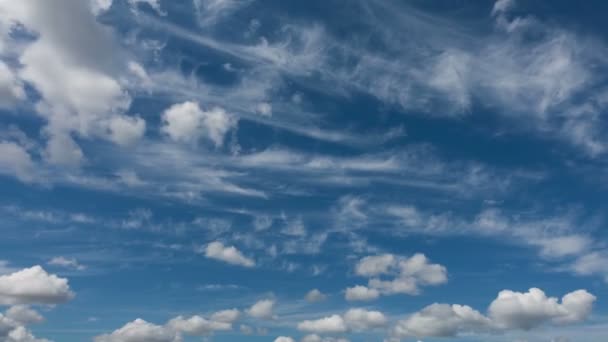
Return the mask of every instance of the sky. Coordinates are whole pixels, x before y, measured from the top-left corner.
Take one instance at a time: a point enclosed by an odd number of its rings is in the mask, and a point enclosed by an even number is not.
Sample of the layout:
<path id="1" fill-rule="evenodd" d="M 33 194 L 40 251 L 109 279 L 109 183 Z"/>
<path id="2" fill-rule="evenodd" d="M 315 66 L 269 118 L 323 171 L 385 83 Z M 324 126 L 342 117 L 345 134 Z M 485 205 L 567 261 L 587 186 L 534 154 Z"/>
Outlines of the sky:
<path id="1" fill-rule="evenodd" d="M 187 342 L 191 341 L 316 342 L 602 342 L 608 340 L 608 116 L 608 28 L 604 20 L 608 5 L 605 1 L 459 0 L 307 0 L 0 0 L 0 342 Z"/>

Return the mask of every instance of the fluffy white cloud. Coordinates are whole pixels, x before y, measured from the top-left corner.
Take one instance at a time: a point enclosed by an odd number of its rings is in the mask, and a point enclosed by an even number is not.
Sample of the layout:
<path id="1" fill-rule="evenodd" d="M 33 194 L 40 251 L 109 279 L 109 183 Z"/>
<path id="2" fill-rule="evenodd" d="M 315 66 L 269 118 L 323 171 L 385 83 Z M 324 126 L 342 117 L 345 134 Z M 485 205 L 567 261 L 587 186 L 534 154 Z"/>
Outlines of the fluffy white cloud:
<path id="1" fill-rule="evenodd" d="M 306 294 L 305 299 L 309 302 L 317 302 L 325 300 L 327 296 L 317 289 L 312 289 Z"/>
<path id="2" fill-rule="evenodd" d="M 95 337 L 94 341 L 97 342 L 175 342 L 181 342 L 181 338 L 177 332 L 169 327 L 161 326 L 150 323 L 138 318 L 132 322 L 131 322 L 109 334 L 106 334 Z"/>
<path id="3" fill-rule="evenodd" d="M 359 308 L 355 308 L 347 311 L 343 316 L 345 322 L 349 329 L 355 331 L 361 331 L 381 327 L 386 325 L 388 321 L 384 314 L 378 311 L 369 311 Z"/>
<path id="4" fill-rule="evenodd" d="M 210 318 L 213 321 L 228 323 L 232 323 L 237 320 L 240 316 L 240 311 L 236 309 L 227 309 L 229 310 L 225 310 L 219 311 L 214 313 Z"/>
<path id="5" fill-rule="evenodd" d="M 343 333 L 349 331 L 364 331 L 385 326 L 388 321 L 384 314 L 378 311 L 369 311 L 359 308 L 353 308 L 355 309 L 350 309 L 342 315 L 335 314 L 315 320 L 306 320 L 298 323 L 297 328 L 302 331 L 320 334 L 324 334 Z"/>
<path id="6" fill-rule="evenodd" d="M 305 336 L 299 341 L 304 342 L 349 342 L 349 340 L 344 338 L 324 337 L 322 337 L 316 334 L 310 334 Z"/>
<path id="7" fill-rule="evenodd" d="M 346 290 L 346 299 L 351 300 L 369 300 L 377 298 L 381 294 L 387 295 L 398 294 L 407 294 L 414 295 L 420 293 L 420 286 L 430 286 L 442 284 L 447 282 L 447 271 L 444 266 L 437 264 L 431 264 L 428 259 L 424 254 L 417 253 L 411 257 L 406 257 L 389 254 L 365 257 L 360 260 L 355 267 L 355 274 L 367 277 L 375 277 L 368 281 L 368 286 L 355 286 Z M 377 276 L 389 276 L 393 279 L 382 279 Z"/>
<path id="8" fill-rule="evenodd" d="M 347 331 L 347 327 L 345 321 L 340 315 L 335 314 L 333 315 L 315 320 L 306 320 L 298 323 L 297 328 L 302 331 L 318 333 L 342 333 Z"/>
<path id="9" fill-rule="evenodd" d="M 580 290 L 569 293 L 564 296 L 560 303 L 557 298 L 547 297 L 544 292 L 533 287 L 526 293 L 515 292 L 508 290 L 501 291 L 493 302 L 489 305 L 488 315 L 484 315 L 470 307 L 465 305 L 433 304 L 421 310 L 398 322 L 392 330 L 392 335 L 397 338 L 418 337 L 450 337 L 468 333 L 484 333 L 513 330 L 528 330 L 542 326 L 543 324 L 564 325 L 584 321 L 589 315 L 596 297 L 584 290 Z"/>
<path id="10" fill-rule="evenodd" d="M 349 301 L 367 301 L 372 300 L 378 298 L 380 294 L 378 290 L 373 288 L 369 288 L 361 285 L 358 285 L 353 287 L 347 288 L 345 292 L 345 299 Z"/>
<path id="11" fill-rule="evenodd" d="M 257 302 L 248 309 L 247 312 L 251 317 L 262 319 L 269 319 L 273 318 L 273 312 L 275 301 L 271 299 L 265 299 Z"/>
<path id="12" fill-rule="evenodd" d="M 33 323 L 38 323 L 43 321 L 44 319 L 38 312 L 25 305 L 16 305 L 11 307 L 6 311 L 5 316 L 23 325 L 27 325 Z"/>
<path id="13" fill-rule="evenodd" d="M 31 304 L 55 304 L 65 302 L 73 298 L 74 294 L 69 287 L 68 280 L 48 273 L 41 266 L 34 266 L 9 274 L 0 276 L 0 305 Z"/>
<path id="14" fill-rule="evenodd" d="M 273 341 L 276 342 L 296 342 L 292 337 L 280 336 Z"/>
<path id="15" fill-rule="evenodd" d="M 27 150 L 21 146 L 13 142 L 0 142 L 0 174 L 13 176 L 23 182 L 31 182 L 36 179 L 35 164 Z"/>
<path id="16" fill-rule="evenodd" d="M 95 14 L 107 8 L 108 1 L 81 1 L 59 0 L 52 3 L 42 0 L 18 1 L 5 1 L 0 3 L 0 16 L 4 22 L 21 25 L 36 35 L 36 39 L 27 42 L 18 57 L 21 66 L 15 71 L 20 82 L 31 84 L 40 95 L 40 100 L 35 109 L 48 121 L 45 131 L 56 146 L 47 148 L 47 153 L 51 156 L 49 160 L 56 163 L 70 161 L 69 165 L 74 165 L 74 155 L 66 159 L 75 150 L 73 141 L 66 139 L 74 132 L 82 137 L 99 136 L 121 143 L 135 137 L 141 128 L 141 121 L 135 119 L 135 125 L 126 128 L 125 121 L 118 123 L 112 119 L 115 115 L 123 115 L 130 105 L 130 97 L 125 89 L 126 83 L 121 76 L 126 67 L 125 59 L 116 43 L 110 30 L 97 21 Z M 66 152 L 60 152 L 61 142 L 69 142 Z M 11 91 L 20 96 L 18 89 L 13 86 Z M 5 35 L 4 39 L 14 39 Z M 105 134 L 109 126 L 110 132 Z"/>
<path id="17" fill-rule="evenodd" d="M 255 262 L 251 259 L 246 257 L 238 250 L 233 246 L 226 246 L 220 242 L 216 241 L 208 244 L 205 249 L 205 257 L 218 260 L 231 264 L 247 267 L 255 267 Z"/>
<path id="18" fill-rule="evenodd" d="M 368 256 L 363 258 L 359 261 L 355 267 L 355 274 L 366 277 L 370 277 L 388 273 L 390 268 L 394 266 L 396 261 L 396 257 L 391 254 L 385 254 L 381 255 L 373 256 Z"/>
<path id="19" fill-rule="evenodd" d="M 117 115 L 108 120 L 108 131 L 109 139 L 115 143 L 122 146 L 130 145 L 139 140 L 144 135 L 146 127 L 146 123 L 141 117 L 133 117 L 122 115 Z"/>
<path id="20" fill-rule="evenodd" d="M 558 299 L 553 297 L 548 297 L 541 289 L 533 288 L 525 293 L 515 292 L 508 290 L 501 291 L 498 296 L 491 304 L 489 308 L 489 315 L 495 324 L 502 328 L 509 329 L 519 329 L 528 330 L 549 322 L 556 324 L 561 324 L 579 322 L 585 320 L 590 313 L 596 297 L 584 290 L 580 290 L 569 293 L 564 296 L 560 303 Z"/>
<path id="21" fill-rule="evenodd" d="M 460 333 L 473 332 L 478 332 L 488 328 L 490 320 L 477 311 L 468 306 L 459 305 L 437 304 L 433 304 L 397 323 L 393 330 L 393 334 L 398 337 L 447 337 L 454 336 Z"/>
<path id="22" fill-rule="evenodd" d="M 225 322 L 209 320 L 197 315 L 188 318 L 181 316 L 179 316 L 172 319 L 167 323 L 167 326 L 172 328 L 173 330 L 196 336 L 205 335 L 215 331 L 226 331 L 232 329 L 232 322 Z"/>
<path id="23" fill-rule="evenodd" d="M 202 110 L 197 102 L 186 101 L 182 103 L 176 104 L 170 107 L 163 113 L 162 118 L 163 124 L 162 129 L 173 141 L 190 142 L 195 142 L 204 137 L 209 140 L 217 147 L 222 146 L 224 142 L 224 137 L 228 131 L 236 126 L 237 120 L 220 108 L 215 107 L 208 111 Z"/>

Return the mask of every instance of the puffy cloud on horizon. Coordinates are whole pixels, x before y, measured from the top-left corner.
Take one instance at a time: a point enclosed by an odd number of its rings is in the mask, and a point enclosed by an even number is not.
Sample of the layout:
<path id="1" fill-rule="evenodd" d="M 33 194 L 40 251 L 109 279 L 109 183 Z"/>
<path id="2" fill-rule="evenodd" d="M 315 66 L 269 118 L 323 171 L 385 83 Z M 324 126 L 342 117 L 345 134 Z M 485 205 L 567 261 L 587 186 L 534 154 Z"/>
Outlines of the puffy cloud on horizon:
<path id="1" fill-rule="evenodd" d="M 560 303 L 557 298 L 547 297 L 541 289 L 531 288 L 528 292 L 523 293 L 506 290 L 500 292 L 497 297 L 490 305 L 487 316 L 466 305 L 432 304 L 402 320 L 396 323 L 392 331 L 392 335 L 397 338 L 418 337 L 453 337 L 461 334 L 472 333 L 480 334 L 498 331 L 519 330 L 529 330 L 547 324 L 559 326 L 584 321 L 589 316 L 596 297 L 584 290 L 579 290 L 565 294 Z"/>
<path id="2" fill-rule="evenodd" d="M 344 333 L 348 331 L 359 332 L 382 327 L 386 325 L 388 321 L 384 314 L 378 311 L 370 311 L 359 308 L 348 309 L 343 315 L 335 314 L 315 320 L 305 320 L 298 323 L 297 328 L 302 331 L 319 334 L 327 334 Z"/>

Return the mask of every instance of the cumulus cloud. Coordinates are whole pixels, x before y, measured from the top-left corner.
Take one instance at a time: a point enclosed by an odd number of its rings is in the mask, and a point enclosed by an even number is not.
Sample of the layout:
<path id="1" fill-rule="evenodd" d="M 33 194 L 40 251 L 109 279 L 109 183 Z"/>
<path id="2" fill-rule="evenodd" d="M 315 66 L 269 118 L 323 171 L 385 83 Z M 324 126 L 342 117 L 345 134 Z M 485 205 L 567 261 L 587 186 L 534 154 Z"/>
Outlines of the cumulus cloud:
<path id="1" fill-rule="evenodd" d="M 35 164 L 27 150 L 18 144 L 13 142 L 0 141 L 0 174 L 8 175 L 15 177 L 21 181 L 29 183 L 35 181 L 37 177 Z"/>
<path id="2" fill-rule="evenodd" d="M 251 259 L 246 257 L 238 250 L 233 246 L 226 246 L 220 242 L 216 241 L 208 244 L 205 249 L 205 257 L 218 260 L 234 265 L 246 267 L 255 267 L 255 262 Z"/>
<path id="3" fill-rule="evenodd" d="M 506 290 L 500 292 L 497 297 L 489 306 L 488 315 L 484 315 L 470 307 L 465 305 L 433 304 L 421 310 L 398 322 L 392 330 L 392 335 L 398 338 L 417 337 L 451 337 L 469 333 L 484 333 L 513 330 L 529 330 L 547 324 L 558 326 L 584 321 L 591 312 L 592 306 L 596 298 L 585 290 L 579 290 L 566 294 L 560 302 L 557 298 L 547 297 L 541 289 L 532 288 L 528 292 L 523 293 Z"/>
<path id="4" fill-rule="evenodd" d="M 380 292 L 376 289 L 360 285 L 355 285 L 357 286 L 351 287 L 346 289 L 345 294 L 345 299 L 349 301 L 367 301 L 375 299 L 380 296 Z"/>
<path id="5" fill-rule="evenodd" d="M 171 319 L 164 325 L 158 325 L 147 322 L 139 318 L 108 334 L 100 335 L 94 338 L 95 342 L 141 342 L 145 341 L 162 342 L 182 342 L 182 335 L 197 336 L 206 336 L 218 331 L 228 331 L 233 329 L 233 323 L 240 317 L 240 313 L 237 309 L 221 310 L 214 313 L 208 318 L 196 315 L 190 317 L 178 316 Z"/>
<path id="6" fill-rule="evenodd" d="M 424 254 L 417 253 L 411 257 L 398 256 L 391 254 L 363 257 L 354 268 L 357 275 L 374 278 L 369 279 L 367 287 L 359 285 L 351 288 L 346 288 L 346 300 L 369 300 L 377 298 L 381 294 L 385 295 L 400 294 L 406 294 L 415 295 L 419 293 L 421 286 L 433 286 L 442 284 L 447 282 L 447 271 L 444 266 L 437 264 L 431 264 L 428 259 Z M 381 276 L 390 276 L 390 279 L 379 278 Z"/>
<path id="7" fill-rule="evenodd" d="M 5 342 L 50 342 L 49 340 L 35 337 L 28 328 L 29 324 L 43 322 L 43 317 L 38 312 L 26 306 L 18 305 L 9 308 L 4 314 L 0 313 L 0 341 Z"/>
<path id="8" fill-rule="evenodd" d="M 306 294 L 305 299 L 309 302 L 317 302 L 325 300 L 327 296 L 317 289 L 312 289 Z"/>
<path id="9" fill-rule="evenodd" d="M 106 334 L 95 337 L 94 342 L 140 342 L 144 341 L 155 342 L 181 342 L 181 338 L 177 332 L 169 327 L 161 326 L 150 323 L 138 318 L 109 334 Z"/>
<path id="10" fill-rule="evenodd" d="M 580 290 L 569 293 L 564 296 L 560 303 L 558 299 L 553 297 L 547 297 L 543 291 L 537 288 L 531 288 L 528 292 L 524 293 L 516 292 L 508 290 L 501 291 L 498 296 L 491 304 L 488 311 L 494 323 L 503 328 L 528 330 L 539 326 L 548 322 L 559 325 L 578 322 L 582 321 L 588 317 L 597 298 L 585 290 Z"/>
<path id="11" fill-rule="evenodd" d="M 354 308 L 349 310 L 342 315 L 335 314 L 315 320 L 305 320 L 297 324 L 297 328 L 302 331 L 320 334 L 328 334 L 343 333 L 349 331 L 354 331 L 356 332 L 369 330 L 385 326 L 388 322 L 388 321 L 384 314 L 378 311 L 370 311 L 359 308 Z"/>
<path id="12" fill-rule="evenodd" d="M 163 113 L 162 118 L 163 122 L 162 131 L 175 141 L 192 143 L 197 141 L 201 138 L 206 138 L 217 147 L 223 146 L 224 141 L 224 137 L 229 130 L 235 128 L 237 124 L 237 120 L 235 119 L 224 110 L 216 106 L 208 111 L 202 110 L 198 103 L 189 101 L 172 105 Z"/>
<path id="13" fill-rule="evenodd" d="M 292 337 L 280 336 L 273 341 L 276 342 L 296 342 Z"/>
<path id="14" fill-rule="evenodd" d="M 247 314 L 253 318 L 264 319 L 270 319 L 274 318 L 273 312 L 275 303 L 275 301 L 271 299 L 266 299 L 258 301 L 254 304 L 247 310 Z"/>
<path id="15" fill-rule="evenodd" d="M 73 298 L 74 294 L 69 287 L 68 280 L 46 272 L 41 266 L 34 266 L 9 274 L 0 276 L 0 305 L 33 304 L 56 304 L 65 302 Z"/>
<path id="16" fill-rule="evenodd" d="M 62 0 L 51 3 L 39 0 L 16 2 L 9 1 L 0 3 L 0 11 L 3 22 L 19 25 L 35 35 L 35 39 L 27 40 L 17 56 L 20 64 L 13 77 L 0 65 L 0 85 L 3 101 L 8 93 L 19 99 L 26 99 L 19 89 L 20 82 L 30 84 L 41 97 L 35 109 L 47 122 L 45 132 L 50 139 L 47 151 L 49 161 L 59 164 L 75 165 L 75 151 L 80 151 L 75 142 L 68 138 L 72 133 L 82 137 L 103 137 L 123 145 L 139 137 L 144 123 L 140 118 L 131 119 L 124 116 L 130 105 L 131 99 L 127 91 L 128 83 L 121 75 L 126 68 L 125 61 L 111 31 L 97 21 L 95 15 L 109 7 L 109 1 L 76 1 Z M 4 40 L 20 39 L 10 36 L 4 36 Z M 66 151 L 61 150 L 65 142 L 65 147 Z"/>

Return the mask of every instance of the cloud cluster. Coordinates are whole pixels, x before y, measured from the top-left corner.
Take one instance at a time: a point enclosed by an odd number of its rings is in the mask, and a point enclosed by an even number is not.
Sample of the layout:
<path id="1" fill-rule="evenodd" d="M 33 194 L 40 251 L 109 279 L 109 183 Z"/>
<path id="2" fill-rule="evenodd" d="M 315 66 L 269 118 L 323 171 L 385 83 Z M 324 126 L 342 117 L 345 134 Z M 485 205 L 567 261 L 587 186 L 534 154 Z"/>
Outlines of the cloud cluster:
<path id="1" fill-rule="evenodd" d="M 527 292 L 523 293 L 506 290 L 500 292 L 495 300 L 490 304 L 487 316 L 466 305 L 432 304 L 421 310 L 398 322 L 392 330 L 392 335 L 397 338 L 452 337 L 468 333 L 486 333 L 494 331 L 521 330 L 528 330 L 539 327 L 545 324 L 562 325 L 584 321 L 589 315 L 596 297 L 584 290 L 580 290 L 569 293 L 562 297 L 561 302 L 555 297 L 547 297 L 541 289 L 532 288 Z"/>
<path id="2" fill-rule="evenodd" d="M 345 296 L 346 300 L 371 300 L 376 298 L 380 295 L 404 294 L 415 295 L 419 293 L 421 286 L 436 286 L 447 282 L 447 271 L 444 266 L 437 264 L 431 264 L 428 259 L 424 254 L 418 253 L 410 257 L 406 257 L 389 254 L 385 254 L 365 257 L 360 260 L 355 267 L 355 273 L 360 276 L 370 278 L 368 282 L 368 286 L 359 285 L 352 287 L 346 289 Z M 380 276 L 389 276 L 393 279 L 384 279 Z"/>
<path id="3" fill-rule="evenodd" d="M 305 320 L 297 324 L 298 330 L 319 334 L 329 334 L 344 333 L 350 331 L 364 331 L 382 327 L 386 325 L 388 321 L 384 314 L 378 311 L 370 311 L 359 308 L 354 308 L 347 311 L 342 315 L 336 314 L 318 319 L 314 320 Z"/>
<path id="4" fill-rule="evenodd" d="M 138 342 L 143 341 L 166 342 L 182 342 L 182 334 L 193 336 L 206 336 L 218 331 L 225 331 L 232 330 L 233 324 L 240 316 L 240 312 L 234 308 L 228 310 L 218 311 L 207 318 L 197 315 L 192 316 L 188 318 L 182 316 L 178 316 L 170 320 L 164 325 L 157 325 L 138 318 L 111 333 L 97 336 L 94 340 L 96 342 Z"/>

